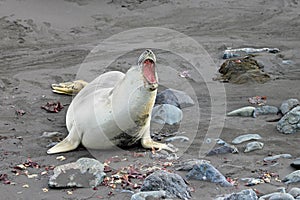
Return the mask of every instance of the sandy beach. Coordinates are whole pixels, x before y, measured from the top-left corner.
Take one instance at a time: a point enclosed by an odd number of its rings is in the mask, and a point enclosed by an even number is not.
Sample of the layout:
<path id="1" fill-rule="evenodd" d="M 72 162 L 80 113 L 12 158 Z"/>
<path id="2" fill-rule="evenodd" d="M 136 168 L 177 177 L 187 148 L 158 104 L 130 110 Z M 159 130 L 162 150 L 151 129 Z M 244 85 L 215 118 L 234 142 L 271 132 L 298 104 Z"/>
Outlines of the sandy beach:
<path id="1" fill-rule="evenodd" d="M 249 105 L 248 98 L 255 96 L 267 96 L 267 104 L 279 107 L 284 100 L 291 98 L 300 99 L 300 33 L 299 0 L 279 0 L 269 1 L 263 0 L 245 1 L 191 0 L 187 1 L 173 0 L 113 0 L 109 1 L 81 0 L 48 1 L 44 0 L 0 0 L 0 174 L 6 174 L 10 184 L 0 183 L 0 199 L 12 200 L 19 199 L 130 199 L 132 194 L 104 186 L 94 188 L 76 188 L 52 189 L 48 188 L 49 177 L 52 173 L 51 167 L 75 161 L 82 157 L 93 157 L 102 162 L 117 155 L 124 160 L 110 164 L 115 169 L 129 165 L 145 163 L 161 166 L 167 161 L 148 158 L 151 151 L 136 147 L 120 151 L 89 151 L 82 147 L 70 152 L 47 156 L 48 145 L 54 140 L 40 136 L 45 132 L 61 132 L 60 140 L 66 136 L 65 118 L 72 96 L 54 94 L 51 90 L 50 84 L 82 79 L 89 81 L 104 72 L 115 70 L 126 72 L 129 67 L 136 64 L 137 58 L 144 49 L 151 48 L 157 56 L 160 90 L 168 87 L 183 91 L 190 95 L 195 102 L 195 106 L 182 109 L 184 118 L 176 131 L 190 139 L 187 143 L 181 142 L 173 142 L 179 149 L 178 155 L 180 160 L 191 159 L 207 159 L 225 176 L 238 181 L 235 187 L 222 187 L 212 182 L 192 180 L 188 181 L 193 190 L 191 199 L 214 199 L 221 195 L 252 188 L 260 195 L 276 192 L 278 187 L 284 187 L 288 190 L 293 187 L 300 187 L 300 182 L 287 185 L 273 178 L 270 183 L 263 183 L 248 187 L 239 179 L 249 177 L 258 177 L 262 172 L 277 173 L 280 180 L 295 170 L 289 165 L 295 158 L 300 157 L 300 133 L 285 135 L 277 131 L 275 122 L 266 122 L 279 116 L 273 115 L 253 117 L 227 117 L 226 112 Z M 271 80 L 263 84 L 256 83 L 234 84 L 213 80 L 219 75 L 218 70 L 224 60 L 221 55 L 226 48 L 244 48 L 280 48 L 280 53 L 260 53 L 254 58 L 264 66 L 264 71 L 271 76 Z M 239 150 L 239 154 L 223 154 L 211 156 L 204 156 L 213 146 L 206 141 L 220 138 L 230 143 L 235 137 L 247 133 L 256 133 L 262 135 L 263 149 L 247 153 L 243 152 L 245 144 L 236 145 Z M 27 167 L 27 174 L 38 174 L 33 179 L 24 174 L 16 175 L 13 168 L 29 159 L 38 164 L 39 168 Z M 64 107 L 59 113 L 48 113 L 40 107 L 51 101 L 59 101 Z M 263 163 L 263 157 L 286 153 L 293 155 L 290 159 L 281 158 L 276 163 Z M 167 169 L 177 173 L 184 177 L 186 173 L 168 166 Z M 185 71 L 190 74 L 190 79 L 177 75 Z M 133 152 L 145 153 L 144 157 L 133 156 Z M 153 124 L 153 131 L 159 130 L 163 127 Z M 55 158 L 64 155 L 67 159 L 62 161 Z"/>

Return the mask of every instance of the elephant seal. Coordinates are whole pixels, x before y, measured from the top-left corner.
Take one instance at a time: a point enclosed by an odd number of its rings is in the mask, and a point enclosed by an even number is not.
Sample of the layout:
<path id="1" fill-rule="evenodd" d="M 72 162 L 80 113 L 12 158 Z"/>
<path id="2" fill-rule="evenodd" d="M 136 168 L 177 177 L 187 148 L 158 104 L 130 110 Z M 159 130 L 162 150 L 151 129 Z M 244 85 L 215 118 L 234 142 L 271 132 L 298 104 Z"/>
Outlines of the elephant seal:
<path id="1" fill-rule="evenodd" d="M 155 148 L 159 150 L 163 149 L 173 152 L 178 150 L 171 145 L 164 144 L 153 141 L 150 136 L 150 126 L 151 114 L 157 93 L 158 79 L 156 69 L 156 55 L 150 50 L 146 50 L 140 55 L 137 66 L 133 66 L 128 70 L 126 74 L 116 71 L 107 72 L 101 75 L 91 82 L 86 85 L 75 97 L 72 101 L 68 109 L 66 116 L 66 125 L 69 132 L 68 136 L 62 141 L 51 148 L 46 153 L 51 154 L 65 152 L 76 149 L 80 143 L 86 148 L 95 149 L 109 149 L 117 146 L 122 147 L 132 146 L 140 141 L 144 148 Z"/>

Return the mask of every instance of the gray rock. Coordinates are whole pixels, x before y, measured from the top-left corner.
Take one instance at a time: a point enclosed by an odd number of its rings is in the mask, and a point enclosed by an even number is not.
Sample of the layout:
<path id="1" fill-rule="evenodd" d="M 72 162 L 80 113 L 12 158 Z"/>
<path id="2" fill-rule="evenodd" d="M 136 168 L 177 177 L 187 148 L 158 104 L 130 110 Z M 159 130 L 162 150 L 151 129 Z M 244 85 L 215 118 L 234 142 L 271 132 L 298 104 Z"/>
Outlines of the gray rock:
<path id="1" fill-rule="evenodd" d="M 211 163 L 207 160 L 203 160 L 194 159 L 190 159 L 182 161 L 181 161 L 177 163 L 176 162 L 174 166 L 176 170 L 189 171 L 194 168 L 192 167 L 195 165 L 199 165 L 205 163 Z"/>
<path id="2" fill-rule="evenodd" d="M 291 188 L 289 192 L 289 194 L 290 194 L 295 198 L 300 197 L 300 188 L 293 187 L 295 188 Z"/>
<path id="3" fill-rule="evenodd" d="M 195 105 L 194 104 L 194 102 L 189 95 L 188 96 L 185 92 L 173 89 L 167 89 L 158 93 L 156 99 L 155 104 L 169 104 L 175 106 L 179 108 L 183 108 L 187 107 Z"/>
<path id="4" fill-rule="evenodd" d="M 215 155 L 219 154 L 234 153 L 238 153 L 238 149 L 233 145 L 223 145 L 225 146 L 221 146 L 213 149 L 207 153 L 207 156 Z"/>
<path id="5" fill-rule="evenodd" d="M 167 124 L 172 125 L 177 124 L 182 120 L 183 114 L 181 110 L 177 107 L 169 104 L 161 104 L 163 105 L 158 105 L 153 107 L 151 121 L 154 122 L 161 124 Z"/>
<path id="6" fill-rule="evenodd" d="M 251 189 L 245 189 L 247 190 L 243 190 L 237 193 L 233 193 L 225 196 L 226 197 L 220 197 L 215 200 L 257 200 L 258 198 L 255 192 Z"/>
<path id="7" fill-rule="evenodd" d="M 143 184 L 141 188 L 141 191 L 160 191 L 162 190 L 166 192 L 166 197 L 168 198 L 172 198 L 189 199 L 191 198 L 190 189 L 185 182 L 182 177 L 177 174 L 173 173 L 170 173 L 166 171 L 160 170 L 158 170 L 151 174 L 145 179 Z"/>
<path id="8" fill-rule="evenodd" d="M 248 107 L 243 107 L 232 111 L 228 113 L 227 112 L 227 116 L 236 116 L 251 117 L 255 117 L 254 115 L 255 107 L 251 106 L 246 106 Z"/>
<path id="9" fill-rule="evenodd" d="M 166 197 L 166 192 L 164 191 L 149 191 L 147 192 L 140 192 L 133 195 L 132 194 L 131 200 L 145 200 L 151 197 L 152 198 L 157 198 L 161 199 Z"/>
<path id="10" fill-rule="evenodd" d="M 246 135 L 241 135 L 237 137 L 234 139 L 233 139 L 232 143 L 235 144 L 239 144 L 245 142 L 245 141 L 254 140 L 262 139 L 262 137 L 258 134 L 244 134 Z"/>
<path id="11" fill-rule="evenodd" d="M 298 105 L 300 105 L 300 103 L 298 99 L 294 99 L 293 98 L 283 101 L 280 107 L 280 110 L 283 115 L 284 115 L 290 111 L 292 109 Z"/>
<path id="12" fill-rule="evenodd" d="M 291 195 L 287 193 L 282 193 L 278 194 L 275 194 L 268 199 L 270 200 L 294 200 L 294 197 Z"/>
<path id="13" fill-rule="evenodd" d="M 264 105 L 265 106 L 260 106 L 255 108 L 254 113 L 253 112 L 254 117 L 257 117 L 259 115 L 277 114 L 279 111 L 279 109 L 278 108 L 274 106 Z"/>
<path id="14" fill-rule="evenodd" d="M 294 160 L 290 165 L 295 168 L 295 169 L 300 170 L 300 158 L 298 158 Z"/>
<path id="15" fill-rule="evenodd" d="M 277 124 L 277 130 L 282 133 L 287 134 L 291 134 L 295 133 L 300 130 L 300 106 L 297 106 L 283 116 L 279 121 Z"/>
<path id="16" fill-rule="evenodd" d="M 102 164 L 97 160 L 89 158 L 81 158 L 74 162 L 62 165 L 55 167 L 54 172 L 54 173 L 50 178 L 48 183 L 49 187 L 55 188 L 78 187 L 95 187 L 101 184 L 105 175 L 107 175 L 103 172 L 104 168 L 104 165 Z"/>
<path id="17" fill-rule="evenodd" d="M 282 181 L 286 183 L 287 184 L 293 183 L 300 182 L 300 170 L 296 170 L 298 171 L 295 171 L 291 173 L 286 176 L 285 177 Z"/>
<path id="18" fill-rule="evenodd" d="M 225 187 L 232 186 L 233 186 L 232 184 L 228 182 L 224 176 L 213 166 L 211 164 L 207 163 L 203 162 L 205 163 L 194 165 L 192 170 L 190 170 L 186 176 L 189 179 L 205 180 L 210 181 L 215 183 L 219 183 L 220 185 Z"/>

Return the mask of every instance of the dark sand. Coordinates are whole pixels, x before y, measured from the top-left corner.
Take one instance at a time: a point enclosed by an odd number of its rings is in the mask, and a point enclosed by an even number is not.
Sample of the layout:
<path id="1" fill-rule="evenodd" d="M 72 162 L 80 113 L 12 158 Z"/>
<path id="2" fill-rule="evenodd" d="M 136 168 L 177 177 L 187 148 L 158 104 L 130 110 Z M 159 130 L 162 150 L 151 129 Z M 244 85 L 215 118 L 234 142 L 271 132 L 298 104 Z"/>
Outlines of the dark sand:
<path id="1" fill-rule="evenodd" d="M 212 78 L 217 75 L 218 68 L 222 62 L 221 54 L 225 47 L 275 47 L 282 51 L 278 54 L 262 54 L 256 58 L 265 65 L 265 71 L 272 76 L 272 80 L 264 84 L 251 83 L 240 85 L 225 84 L 226 100 L 221 106 L 228 111 L 247 105 L 247 97 L 262 95 L 267 96 L 269 105 L 279 106 L 283 100 L 290 98 L 300 98 L 300 34 L 299 0 L 256 1 L 221 1 L 215 0 L 193 1 L 176 1 L 162 0 L 150 1 L 124 0 L 111 1 L 69 0 L 61 1 L 16 0 L 0 0 L 0 7 L 0 95 L 0 162 L 0 173 L 8 175 L 8 179 L 16 184 L 10 185 L 0 184 L 0 199 L 100 199 L 130 199 L 130 195 L 102 186 L 98 190 L 86 189 L 75 189 L 71 195 L 66 193 L 72 189 L 41 191 L 47 187 L 48 175 L 39 175 L 38 178 L 29 179 L 24 175 L 15 176 L 11 171 L 13 167 L 24 162 L 29 158 L 41 165 L 40 169 L 28 169 L 30 174 L 40 174 L 45 166 L 62 164 L 74 161 L 83 156 L 94 157 L 102 161 L 116 155 L 127 157 L 128 161 L 115 163 L 113 167 L 118 168 L 134 163 L 155 161 L 149 159 L 135 158 L 126 152 L 104 151 L 97 154 L 81 148 L 71 152 L 54 155 L 46 155 L 49 140 L 40 137 L 44 131 L 58 131 L 66 135 L 65 114 L 72 97 L 54 94 L 49 87 L 51 83 L 63 82 L 76 79 L 80 65 L 93 48 L 103 40 L 122 31 L 145 27 L 163 27 L 178 31 L 192 38 L 202 45 L 216 64 L 207 71 L 214 71 L 214 76 L 199 77 L 188 82 L 196 94 L 193 98 L 199 104 L 184 111 L 185 124 L 180 128 L 191 140 L 189 144 L 173 143 L 180 148 L 181 159 L 199 158 L 199 152 L 211 120 L 211 95 L 208 91 L 209 84 L 215 84 Z M 300 156 L 300 140 L 299 133 L 292 135 L 283 135 L 276 130 L 276 122 L 266 122 L 266 120 L 277 116 L 261 116 L 256 118 L 226 117 L 224 125 L 215 120 L 211 128 L 217 132 L 221 130 L 220 138 L 229 142 L 237 136 L 246 133 L 257 133 L 264 137 L 261 141 L 265 144 L 264 149 L 248 153 L 243 153 L 243 144 L 238 146 L 240 153 L 205 157 L 226 176 L 231 178 L 256 177 L 260 168 L 278 174 L 281 179 L 294 170 L 289 165 L 293 159 L 279 159 L 277 166 L 263 165 L 262 161 L 265 156 L 283 153 L 289 153 L 295 158 Z M 240 180 L 237 187 L 223 188 L 213 183 L 198 181 L 189 181 L 195 191 L 191 193 L 194 199 L 213 199 L 222 194 L 237 192 L 247 187 Z M 156 54 L 161 65 L 171 66 L 178 72 L 192 69 L 185 60 L 167 51 L 157 50 Z M 131 65 L 135 63 L 140 51 L 133 51 L 120 58 L 109 66 L 103 66 L 91 73 L 94 75 L 114 69 L 125 71 Z M 263 194 L 274 192 L 279 187 L 300 187 L 300 184 L 285 185 L 272 179 L 271 183 L 260 184 L 250 187 Z M 188 81 L 174 74 L 169 76 L 160 74 L 160 81 L 176 89 L 185 90 L 179 80 Z M 66 107 L 59 113 L 48 113 L 40 107 L 50 101 L 58 100 Z M 17 117 L 15 110 L 23 109 L 27 114 Z M 64 162 L 56 160 L 57 155 L 63 155 L 67 158 Z M 201 115 L 197 119 L 191 113 L 198 109 Z M 282 60 L 291 60 L 293 64 L 283 65 Z M 222 114 L 212 119 L 224 119 L 224 113 Z M 145 150 L 133 148 L 129 152 Z M 195 122 L 199 127 L 197 132 L 194 127 Z M 29 188 L 21 187 L 27 183 Z M 216 96 L 212 100 L 219 102 Z M 111 190 L 113 195 L 108 196 Z M 222 83 L 216 85 L 222 87 Z"/>

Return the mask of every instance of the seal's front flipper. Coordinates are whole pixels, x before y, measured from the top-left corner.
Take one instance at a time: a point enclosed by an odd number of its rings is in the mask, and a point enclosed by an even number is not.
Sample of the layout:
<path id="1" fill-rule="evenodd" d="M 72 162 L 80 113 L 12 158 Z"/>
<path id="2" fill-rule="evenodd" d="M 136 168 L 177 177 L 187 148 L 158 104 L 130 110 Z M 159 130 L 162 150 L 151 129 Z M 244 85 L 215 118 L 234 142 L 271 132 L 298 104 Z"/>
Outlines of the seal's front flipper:
<path id="1" fill-rule="evenodd" d="M 55 93 L 71 95 L 77 94 L 80 90 L 84 88 L 88 83 L 82 80 L 75 80 L 77 81 L 61 83 L 57 84 L 52 84 L 51 87 L 53 92 Z"/>
<path id="2" fill-rule="evenodd" d="M 141 141 L 143 147 L 146 148 L 150 148 L 150 149 L 154 148 L 158 149 L 158 151 L 162 150 L 166 150 L 172 152 L 177 152 L 178 150 L 177 148 L 170 144 L 167 145 L 167 144 L 160 143 L 156 142 L 151 139 L 146 139 L 142 138 Z"/>
<path id="3" fill-rule="evenodd" d="M 73 126 L 69 134 L 64 140 L 57 144 L 53 147 L 48 150 L 47 153 L 48 154 L 52 154 L 64 152 L 70 151 L 76 149 L 79 145 L 81 140 L 77 132 L 72 132 L 74 128 L 73 127 L 75 126 Z"/>

